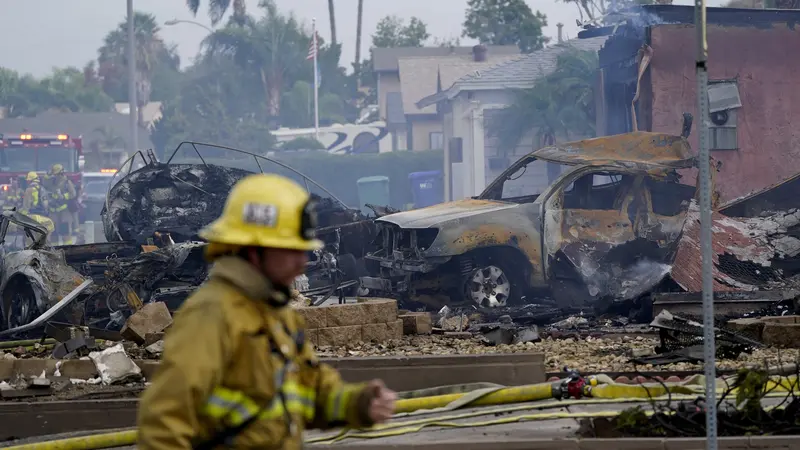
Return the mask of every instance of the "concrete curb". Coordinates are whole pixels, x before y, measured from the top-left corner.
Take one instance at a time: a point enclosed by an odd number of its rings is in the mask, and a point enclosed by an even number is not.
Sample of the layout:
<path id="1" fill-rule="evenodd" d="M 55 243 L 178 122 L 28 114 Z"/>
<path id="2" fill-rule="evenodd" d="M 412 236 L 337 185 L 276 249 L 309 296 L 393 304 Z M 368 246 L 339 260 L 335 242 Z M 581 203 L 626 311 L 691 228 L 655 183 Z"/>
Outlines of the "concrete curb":
<path id="1" fill-rule="evenodd" d="M 366 448 L 373 450 L 494 450 L 501 448 L 505 450 L 704 450 L 706 446 L 706 438 L 671 438 L 667 439 L 653 438 L 582 439 L 516 439 L 510 437 L 504 442 L 477 442 L 473 441 L 405 444 L 388 445 L 359 443 L 339 443 L 334 446 L 338 450 L 362 450 Z M 723 449 L 783 449 L 800 450 L 800 436 L 746 436 L 742 437 L 718 437 L 718 448 Z M 308 445 L 304 448 L 318 448 L 322 445 Z"/>
<path id="2" fill-rule="evenodd" d="M 321 359 L 324 362 L 330 364 L 339 370 L 344 380 L 351 382 L 360 382 L 381 377 L 390 388 L 400 391 L 414 390 L 446 385 L 482 382 L 488 382 L 505 385 L 522 385 L 547 381 L 543 355 L 538 353 L 516 353 L 514 354 L 495 354 L 440 356 L 379 357 Z M 57 360 L 47 359 L 18 359 L 13 361 L 5 360 L 0 361 L 0 380 L 11 380 L 20 376 L 26 377 L 39 376 L 43 371 L 50 377 L 55 371 Z M 63 360 L 60 369 L 61 375 L 69 378 L 88 379 L 98 376 L 92 360 Z M 151 379 L 160 363 L 155 360 L 135 360 L 136 364 L 141 368 L 146 378 Z"/>

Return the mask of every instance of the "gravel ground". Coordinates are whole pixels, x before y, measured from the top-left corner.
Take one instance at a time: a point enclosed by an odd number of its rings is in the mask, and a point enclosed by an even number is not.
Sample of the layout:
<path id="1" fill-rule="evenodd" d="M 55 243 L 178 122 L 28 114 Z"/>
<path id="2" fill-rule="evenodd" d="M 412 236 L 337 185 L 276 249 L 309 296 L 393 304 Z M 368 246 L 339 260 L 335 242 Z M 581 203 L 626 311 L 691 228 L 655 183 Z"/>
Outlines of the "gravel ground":
<path id="1" fill-rule="evenodd" d="M 438 355 L 459 355 L 497 353 L 542 352 L 545 356 L 546 370 L 559 371 L 565 366 L 587 372 L 611 371 L 615 372 L 636 371 L 636 367 L 627 361 L 633 356 L 647 356 L 659 342 L 653 335 L 573 338 L 559 339 L 548 338 L 536 343 L 488 346 L 479 335 L 469 339 L 462 339 L 437 335 L 406 336 L 401 340 L 380 344 L 359 343 L 344 347 L 319 347 L 317 351 L 320 357 L 343 357 Z M 743 353 L 736 359 L 718 360 L 717 367 L 724 369 L 733 369 L 748 366 L 774 367 L 800 360 L 800 349 L 765 348 L 757 350 L 750 354 Z M 678 363 L 658 366 L 646 365 L 638 366 L 639 371 L 681 371 L 702 370 L 702 364 Z M 156 359 L 142 349 L 130 348 L 128 354 L 134 358 Z M 49 353 L 28 352 L 17 356 L 22 358 L 37 357 L 48 357 Z M 92 387 L 86 387 L 86 391 L 91 392 Z"/>
<path id="2" fill-rule="evenodd" d="M 558 339 L 546 339 L 537 343 L 530 343 L 511 345 L 487 346 L 477 337 L 470 339 L 459 339 L 437 335 L 428 336 L 406 336 L 403 340 L 382 344 L 356 344 L 346 347 L 318 347 L 318 354 L 323 357 L 407 356 L 418 355 L 447 355 L 501 353 L 542 352 L 545 356 L 546 370 L 551 371 L 559 371 L 565 366 L 587 372 L 607 371 L 611 372 L 664 370 L 679 371 L 702 370 L 702 365 L 697 364 L 681 363 L 658 366 L 647 365 L 636 367 L 628 362 L 632 351 L 645 352 L 654 348 L 659 343 L 657 338 L 643 336 L 614 338 Z M 756 364 L 762 366 L 774 367 L 783 364 L 794 362 L 800 358 L 800 349 L 783 349 L 767 348 L 757 350 L 750 354 L 741 354 L 736 360 L 718 360 L 717 368 L 734 369 Z"/>

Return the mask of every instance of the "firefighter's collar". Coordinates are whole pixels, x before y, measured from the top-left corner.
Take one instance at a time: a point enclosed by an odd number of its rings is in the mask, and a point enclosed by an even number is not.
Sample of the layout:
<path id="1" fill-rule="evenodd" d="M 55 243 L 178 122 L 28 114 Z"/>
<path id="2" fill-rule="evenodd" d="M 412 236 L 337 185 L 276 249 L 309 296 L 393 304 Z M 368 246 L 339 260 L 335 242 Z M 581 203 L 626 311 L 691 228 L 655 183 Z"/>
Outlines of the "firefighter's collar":
<path id="1" fill-rule="evenodd" d="M 276 287 L 260 272 L 247 261 L 237 256 L 225 256 L 219 258 L 214 264 L 209 274 L 210 277 L 217 277 L 222 278 L 234 285 L 244 293 L 248 298 L 263 301 L 274 307 L 280 307 L 288 304 L 289 299 L 286 293 Z"/>

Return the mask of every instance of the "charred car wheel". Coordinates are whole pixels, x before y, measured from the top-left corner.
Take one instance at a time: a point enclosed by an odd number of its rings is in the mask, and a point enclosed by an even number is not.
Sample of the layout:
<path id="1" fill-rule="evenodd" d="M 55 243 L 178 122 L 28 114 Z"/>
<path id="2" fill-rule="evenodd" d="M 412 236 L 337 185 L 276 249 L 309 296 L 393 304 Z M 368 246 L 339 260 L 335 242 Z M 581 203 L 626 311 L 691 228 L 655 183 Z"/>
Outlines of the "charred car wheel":
<path id="1" fill-rule="evenodd" d="M 490 258 L 476 263 L 476 267 L 468 276 L 465 287 L 465 294 L 466 300 L 470 301 L 480 307 L 503 307 L 516 302 L 521 296 L 522 286 L 519 282 L 516 272 L 506 264 Z"/>
<path id="2" fill-rule="evenodd" d="M 29 323 L 38 317 L 39 313 L 35 294 L 31 285 L 24 277 L 17 276 L 8 283 L 4 292 L 3 297 L 4 303 L 8 306 L 7 313 L 7 324 L 9 330 Z"/>

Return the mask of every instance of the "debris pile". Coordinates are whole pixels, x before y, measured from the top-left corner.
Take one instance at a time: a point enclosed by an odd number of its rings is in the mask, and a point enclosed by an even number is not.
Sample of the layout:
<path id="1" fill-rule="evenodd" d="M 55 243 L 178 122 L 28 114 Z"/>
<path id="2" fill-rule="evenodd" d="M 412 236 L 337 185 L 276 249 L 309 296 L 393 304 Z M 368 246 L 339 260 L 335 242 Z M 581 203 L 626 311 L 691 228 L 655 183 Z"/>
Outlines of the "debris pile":
<path id="1" fill-rule="evenodd" d="M 197 233 L 201 228 L 219 217 L 230 189 L 236 182 L 252 173 L 244 170 L 211 165 L 189 164 L 156 164 L 147 165 L 123 178 L 113 186 L 108 195 L 107 207 L 102 210 L 105 237 L 109 241 L 132 241 L 143 245 L 158 232 L 168 231 L 176 241 L 197 240 Z"/>

